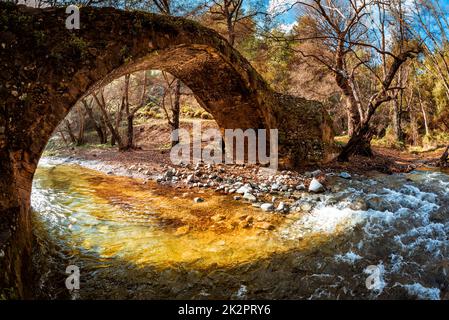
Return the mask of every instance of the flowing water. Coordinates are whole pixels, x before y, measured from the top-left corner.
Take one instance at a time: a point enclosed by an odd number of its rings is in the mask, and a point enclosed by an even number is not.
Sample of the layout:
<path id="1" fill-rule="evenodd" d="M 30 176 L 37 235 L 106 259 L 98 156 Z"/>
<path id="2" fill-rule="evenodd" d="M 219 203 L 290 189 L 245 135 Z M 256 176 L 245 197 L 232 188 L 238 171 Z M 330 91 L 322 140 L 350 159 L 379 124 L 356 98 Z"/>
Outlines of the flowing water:
<path id="1" fill-rule="evenodd" d="M 32 204 L 36 242 L 35 263 L 40 273 L 40 296 L 48 298 L 111 299 L 257 299 L 349 299 L 358 298 L 369 299 L 396 298 L 447 299 L 449 290 L 449 176 L 441 172 L 423 171 L 388 176 L 377 174 L 345 180 L 337 177 L 328 177 L 332 191 L 320 196 L 304 194 L 300 201 L 307 204 L 310 210 L 287 214 L 265 213 L 250 205 L 213 192 L 196 193 L 192 190 L 167 187 L 137 179 L 111 176 L 79 166 L 42 159 L 33 181 Z M 80 290 L 69 293 L 65 286 L 65 271 L 68 264 L 80 267 Z M 200 196 L 206 200 L 202 203 L 194 203 L 193 199 Z"/>

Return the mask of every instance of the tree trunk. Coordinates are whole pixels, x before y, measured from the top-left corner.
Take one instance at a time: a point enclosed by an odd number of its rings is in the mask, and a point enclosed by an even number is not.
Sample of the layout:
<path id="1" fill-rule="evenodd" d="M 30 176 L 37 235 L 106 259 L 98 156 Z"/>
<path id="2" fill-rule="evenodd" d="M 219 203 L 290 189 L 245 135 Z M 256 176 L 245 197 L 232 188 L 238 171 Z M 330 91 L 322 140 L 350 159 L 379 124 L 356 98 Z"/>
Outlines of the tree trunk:
<path id="1" fill-rule="evenodd" d="M 92 108 L 90 107 L 85 99 L 83 99 L 82 102 L 83 105 L 89 118 L 92 120 L 94 127 L 95 131 L 96 131 L 100 141 L 100 144 L 106 144 L 107 142 L 107 137 L 105 134 L 101 125 L 101 120 L 100 123 L 95 119 Z"/>
<path id="2" fill-rule="evenodd" d="M 171 130 L 174 131 L 179 129 L 180 117 L 180 108 L 181 88 L 181 82 L 180 80 L 176 80 L 175 91 L 175 96 L 173 105 L 172 110 L 172 120 L 170 124 L 171 126 Z M 172 141 L 172 147 L 177 144 L 175 141 Z"/>
<path id="3" fill-rule="evenodd" d="M 76 144 L 76 138 L 72 130 L 70 122 L 66 119 L 65 120 L 65 124 L 70 138 L 72 143 L 75 144 Z"/>
<path id="4" fill-rule="evenodd" d="M 417 121 L 415 113 L 412 107 L 410 105 L 410 117 L 411 135 L 411 142 L 414 146 L 418 144 L 418 139 L 419 135 Z"/>
<path id="5" fill-rule="evenodd" d="M 370 144 L 373 134 L 373 132 L 370 127 L 368 122 L 366 122 L 356 129 L 350 139 L 337 158 L 338 162 L 347 162 L 352 154 L 357 154 L 370 157 L 374 155 L 373 154 Z"/>
<path id="6" fill-rule="evenodd" d="M 60 129 L 59 133 L 65 145 L 68 146 L 68 143 L 62 131 Z"/>
<path id="7" fill-rule="evenodd" d="M 392 101 L 393 109 L 393 128 L 394 136 L 396 141 L 399 142 L 403 141 L 402 122 L 402 110 L 401 105 L 397 98 Z"/>
<path id="8" fill-rule="evenodd" d="M 126 149 L 129 150 L 133 149 L 134 147 L 134 141 L 133 139 L 134 135 L 133 124 L 134 118 L 134 114 L 131 114 L 127 116 L 127 144 Z"/>
<path id="9" fill-rule="evenodd" d="M 449 159 L 449 146 L 448 146 L 445 151 L 442 155 L 439 161 L 439 166 L 442 167 L 448 167 L 449 165 L 448 161 Z"/>
<path id="10" fill-rule="evenodd" d="M 427 114 L 425 110 L 424 106 L 422 102 L 421 93 L 418 87 L 418 97 L 420 106 L 423 116 L 424 123 L 426 135 L 427 137 L 430 133 L 428 123 Z"/>
<path id="11" fill-rule="evenodd" d="M 117 142 L 119 146 L 119 150 L 123 150 L 123 142 L 118 131 L 118 127 L 117 130 L 113 126 L 106 109 L 103 94 L 101 94 L 101 102 L 96 95 L 97 94 L 93 94 L 94 98 L 102 113 L 106 124 L 115 142 L 116 141 Z M 121 114 L 121 111 L 120 111 L 118 116 L 122 115 Z"/>
<path id="12" fill-rule="evenodd" d="M 84 134 L 85 128 L 85 115 L 80 106 L 78 104 L 77 109 L 79 126 L 78 130 L 77 141 L 77 146 L 80 146 L 85 144 Z"/>
<path id="13" fill-rule="evenodd" d="M 347 126 L 348 130 L 347 131 L 347 135 L 351 138 L 354 132 L 354 126 L 355 128 L 354 120 L 351 114 L 350 107 L 347 107 Z"/>
<path id="14" fill-rule="evenodd" d="M 234 46 L 235 42 L 235 34 L 234 25 L 232 19 L 232 17 L 228 17 L 227 20 L 228 38 L 228 40 L 231 46 Z"/>

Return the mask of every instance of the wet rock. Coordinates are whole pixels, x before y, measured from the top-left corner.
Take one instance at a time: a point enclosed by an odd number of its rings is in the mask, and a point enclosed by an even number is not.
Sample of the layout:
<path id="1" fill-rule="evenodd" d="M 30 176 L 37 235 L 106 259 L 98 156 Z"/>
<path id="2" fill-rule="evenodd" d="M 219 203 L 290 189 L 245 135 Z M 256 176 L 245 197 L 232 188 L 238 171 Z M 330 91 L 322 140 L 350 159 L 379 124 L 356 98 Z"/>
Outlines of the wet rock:
<path id="1" fill-rule="evenodd" d="M 175 169 L 171 169 L 167 170 L 164 174 L 164 178 L 166 178 L 166 180 L 171 180 L 171 179 L 175 174 L 176 173 Z"/>
<path id="2" fill-rule="evenodd" d="M 357 211 L 364 211 L 368 210 L 368 206 L 365 200 L 361 198 L 356 198 L 356 199 L 352 201 L 350 205 L 350 209 Z"/>
<path id="3" fill-rule="evenodd" d="M 380 197 L 372 197 L 366 201 L 368 209 L 372 209 L 372 210 L 384 212 L 389 210 L 390 208 L 391 210 L 391 205 L 388 204 L 385 200 Z"/>
<path id="4" fill-rule="evenodd" d="M 187 178 L 187 183 L 193 183 L 197 181 L 195 180 L 197 180 L 193 174 L 190 174 Z"/>
<path id="5" fill-rule="evenodd" d="M 435 223 L 444 223 L 447 219 L 449 215 L 448 216 L 447 208 L 443 207 L 440 208 L 440 209 L 436 211 L 431 213 L 429 218 L 430 220 L 431 221 Z"/>
<path id="6" fill-rule="evenodd" d="M 195 199 L 194 197 L 194 202 L 197 203 L 201 203 L 205 201 L 204 199 L 200 197 L 196 197 Z"/>
<path id="7" fill-rule="evenodd" d="M 341 172 L 339 175 L 340 178 L 347 179 L 351 179 L 351 175 L 347 172 Z"/>
<path id="8" fill-rule="evenodd" d="M 288 207 L 284 202 L 280 202 L 277 208 L 276 207 L 276 211 L 281 212 L 288 212 Z"/>
<path id="9" fill-rule="evenodd" d="M 260 206 L 260 207 L 263 211 L 267 212 L 271 212 L 274 211 L 274 207 L 273 204 L 269 203 L 265 203 Z"/>
<path id="10" fill-rule="evenodd" d="M 244 220 L 239 223 L 239 227 L 245 229 L 250 227 L 251 225 L 248 221 Z"/>
<path id="11" fill-rule="evenodd" d="M 220 214 L 217 214 L 211 217 L 211 219 L 212 221 L 217 222 L 225 220 L 226 218 L 225 216 Z"/>
<path id="12" fill-rule="evenodd" d="M 186 234 L 189 233 L 190 229 L 191 228 L 187 225 L 180 227 L 175 231 L 175 235 L 177 236 L 181 236 Z"/>
<path id="13" fill-rule="evenodd" d="M 248 185 L 243 185 L 245 186 L 240 187 L 236 192 L 240 194 L 244 194 L 249 193 L 253 191 L 252 187 Z"/>
<path id="14" fill-rule="evenodd" d="M 253 202 L 257 201 L 257 198 L 252 194 L 248 192 L 249 193 L 245 193 L 243 196 L 243 199 L 247 200 L 251 202 Z"/>
<path id="15" fill-rule="evenodd" d="M 316 170 L 310 173 L 312 177 L 316 177 L 322 174 L 322 171 L 320 170 Z"/>
<path id="16" fill-rule="evenodd" d="M 253 225 L 257 228 L 265 230 L 271 230 L 275 229 L 274 225 L 273 225 L 268 222 L 258 222 Z"/>
<path id="17" fill-rule="evenodd" d="M 324 187 L 317 179 L 313 178 L 309 186 L 309 192 L 318 193 L 324 192 L 325 191 Z"/>
<path id="18" fill-rule="evenodd" d="M 304 202 L 299 205 L 300 210 L 304 212 L 310 212 L 313 208 L 313 204 L 312 204 L 309 202 Z"/>
<path id="19" fill-rule="evenodd" d="M 241 200 L 242 198 L 239 196 L 234 196 L 233 199 L 237 201 Z"/>

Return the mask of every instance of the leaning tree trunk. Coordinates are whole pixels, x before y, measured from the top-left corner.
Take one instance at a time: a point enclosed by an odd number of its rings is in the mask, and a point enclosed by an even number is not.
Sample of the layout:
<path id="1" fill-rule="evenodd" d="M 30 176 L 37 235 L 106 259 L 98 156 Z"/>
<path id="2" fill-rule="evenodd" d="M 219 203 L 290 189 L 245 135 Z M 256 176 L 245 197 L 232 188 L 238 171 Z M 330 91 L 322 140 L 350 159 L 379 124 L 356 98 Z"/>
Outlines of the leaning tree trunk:
<path id="1" fill-rule="evenodd" d="M 337 158 L 338 162 L 347 162 L 350 156 L 356 154 L 371 157 L 373 156 L 373 154 L 370 143 L 373 135 L 373 132 L 368 123 L 365 122 L 354 131 L 354 133 Z"/>
<path id="2" fill-rule="evenodd" d="M 93 124 L 95 131 L 96 131 L 100 141 L 100 144 L 106 144 L 107 142 L 107 136 L 103 130 L 101 123 L 101 119 L 99 123 L 95 118 L 92 108 L 90 107 L 85 99 L 83 99 L 82 102 L 88 116 L 91 120 Z"/>
<path id="3" fill-rule="evenodd" d="M 72 130 L 71 124 L 70 124 L 69 120 L 65 119 L 65 123 L 67 131 L 69 135 L 70 139 L 73 144 L 76 144 L 76 138 Z"/>
<path id="4" fill-rule="evenodd" d="M 449 165 L 448 161 L 449 159 L 449 146 L 448 146 L 445 151 L 442 155 L 439 161 L 439 166 L 442 167 L 448 167 Z"/>

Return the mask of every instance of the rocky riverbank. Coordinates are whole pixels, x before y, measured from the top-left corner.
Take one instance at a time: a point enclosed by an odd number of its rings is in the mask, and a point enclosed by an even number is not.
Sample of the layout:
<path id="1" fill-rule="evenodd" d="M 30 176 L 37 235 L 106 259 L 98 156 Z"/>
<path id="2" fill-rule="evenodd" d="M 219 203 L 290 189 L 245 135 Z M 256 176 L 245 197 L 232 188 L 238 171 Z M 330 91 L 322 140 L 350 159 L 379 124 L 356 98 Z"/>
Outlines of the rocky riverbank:
<path id="1" fill-rule="evenodd" d="M 237 165 L 213 165 L 200 163 L 176 166 L 162 165 L 159 169 L 150 164 L 136 163 L 128 166 L 111 162 L 106 162 L 95 160 L 86 160 L 74 157 L 66 158 L 44 158 L 55 162 L 76 164 L 111 175 L 124 176 L 141 179 L 145 182 L 150 180 L 154 180 L 163 185 L 181 189 L 189 189 L 193 191 L 212 190 L 220 194 L 232 195 L 234 201 L 246 202 L 266 212 L 276 212 L 286 214 L 294 212 L 308 212 L 312 210 L 314 202 L 321 201 L 322 194 L 338 191 L 350 184 L 353 178 L 360 179 L 362 175 L 355 173 L 350 173 L 346 171 L 322 170 L 306 171 L 302 173 L 288 170 L 273 172 L 266 168 L 257 166 Z M 207 198 L 196 197 L 194 202 L 207 202 Z M 353 205 L 363 206 L 365 205 L 357 203 Z"/>

